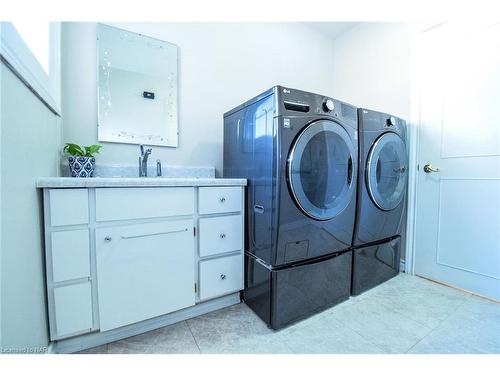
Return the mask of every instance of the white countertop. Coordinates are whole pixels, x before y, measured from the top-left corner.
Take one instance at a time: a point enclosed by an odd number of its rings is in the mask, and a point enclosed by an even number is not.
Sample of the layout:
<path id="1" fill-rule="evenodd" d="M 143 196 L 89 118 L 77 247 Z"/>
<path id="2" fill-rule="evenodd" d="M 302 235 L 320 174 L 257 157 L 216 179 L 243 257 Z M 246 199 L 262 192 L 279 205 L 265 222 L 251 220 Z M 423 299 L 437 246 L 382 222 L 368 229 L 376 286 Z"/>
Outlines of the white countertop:
<path id="1" fill-rule="evenodd" d="M 158 187 L 181 186 L 247 186 L 247 179 L 212 178 L 176 178 L 154 177 L 101 177 L 85 178 L 63 177 L 45 177 L 37 179 L 37 188 L 85 188 L 108 187 Z"/>

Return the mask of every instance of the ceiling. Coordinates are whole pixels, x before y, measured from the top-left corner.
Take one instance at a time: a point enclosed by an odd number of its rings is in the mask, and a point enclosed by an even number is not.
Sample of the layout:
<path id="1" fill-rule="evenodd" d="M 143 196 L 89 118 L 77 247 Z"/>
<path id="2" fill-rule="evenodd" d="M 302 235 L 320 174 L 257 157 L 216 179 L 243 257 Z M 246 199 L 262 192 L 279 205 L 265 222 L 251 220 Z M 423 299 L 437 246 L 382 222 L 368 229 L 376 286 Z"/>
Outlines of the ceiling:
<path id="1" fill-rule="evenodd" d="M 304 22 L 305 25 L 324 35 L 329 38 L 334 39 L 341 35 L 343 33 L 355 27 L 361 23 L 359 22 Z"/>

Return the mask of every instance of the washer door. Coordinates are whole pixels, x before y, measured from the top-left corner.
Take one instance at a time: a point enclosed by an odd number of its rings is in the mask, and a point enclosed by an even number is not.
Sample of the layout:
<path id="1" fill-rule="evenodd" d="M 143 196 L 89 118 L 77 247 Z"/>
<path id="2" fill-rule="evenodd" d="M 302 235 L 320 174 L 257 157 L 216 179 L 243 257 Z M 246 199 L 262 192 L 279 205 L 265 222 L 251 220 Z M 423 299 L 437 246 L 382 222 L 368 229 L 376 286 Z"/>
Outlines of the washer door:
<path id="1" fill-rule="evenodd" d="M 317 220 L 328 220 L 333 218 L 345 209 L 353 197 L 355 190 L 355 182 L 353 178 L 357 173 L 356 168 L 357 166 L 355 152 L 352 142 L 346 130 L 334 121 L 326 120 L 319 120 L 308 125 L 297 138 L 291 149 L 288 160 L 287 177 L 291 193 L 297 205 L 305 214 Z"/>
<path id="2" fill-rule="evenodd" d="M 385 211 L 391 210 L 398 206 L 405 194 L 407 182 L 407 165 L 408 163 L 405 144 L 401 138 L 395 133 L 390 132 L 384 134 L 377 139 L 370 150 L 367 162 L 367 189 L 372 200 L 379 208 Z"/>

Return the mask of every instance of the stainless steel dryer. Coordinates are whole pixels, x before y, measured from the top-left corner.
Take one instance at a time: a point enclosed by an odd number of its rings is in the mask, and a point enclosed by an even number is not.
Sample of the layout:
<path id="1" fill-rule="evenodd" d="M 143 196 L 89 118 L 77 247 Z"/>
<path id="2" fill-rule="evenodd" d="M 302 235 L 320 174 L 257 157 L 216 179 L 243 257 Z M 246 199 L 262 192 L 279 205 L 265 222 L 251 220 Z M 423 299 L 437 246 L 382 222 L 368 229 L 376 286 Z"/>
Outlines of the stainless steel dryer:
<path id="1" fill-rule="evenodd" d="M 356 208 L 357 168 L 357 115 L 355 107 L 325 96 L 279 86 L 276 86 L 230 111 L 224 115 L 224 177 L 239 177 L 248 179 L 246 194 L 246 264 L 244 300 L 271 328 L 280 328 L 350 297 L 352 256 L 351 248 Z"/>
<path id="2" fill-rule="evenodd" d="M 379 284 L 396 275 L 399 271 L 401 241 L 400 236 L 405 222 L 408 167 L 408 161 L 406 145 L 406 125 L 405 121 L 392 115 L 360 108 L 358 112 L 359 136 L 359 161 L 358 192 L 356 222 L 353 240 L 353 271 L 352 294 L 356 295 Z"/>

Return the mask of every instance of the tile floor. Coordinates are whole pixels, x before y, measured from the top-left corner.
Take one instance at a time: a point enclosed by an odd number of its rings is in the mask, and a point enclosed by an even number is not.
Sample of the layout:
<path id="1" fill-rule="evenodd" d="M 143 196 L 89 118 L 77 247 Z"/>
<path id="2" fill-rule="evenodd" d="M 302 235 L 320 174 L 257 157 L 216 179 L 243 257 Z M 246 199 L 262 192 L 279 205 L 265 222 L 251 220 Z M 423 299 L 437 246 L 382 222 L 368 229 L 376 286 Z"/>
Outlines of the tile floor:
<path id="1" fill-rule="evenodd" d="M 500 353 L 500 304 L 417 277 L 401 274 L 395 278 L 363 294 L 298 323 L 277 332 L 271 330 L 243 303 L 150 332 L 81 352 L 90 354 L 103 353 L 123 354 L 162 353 L 328 353 Z"/>

